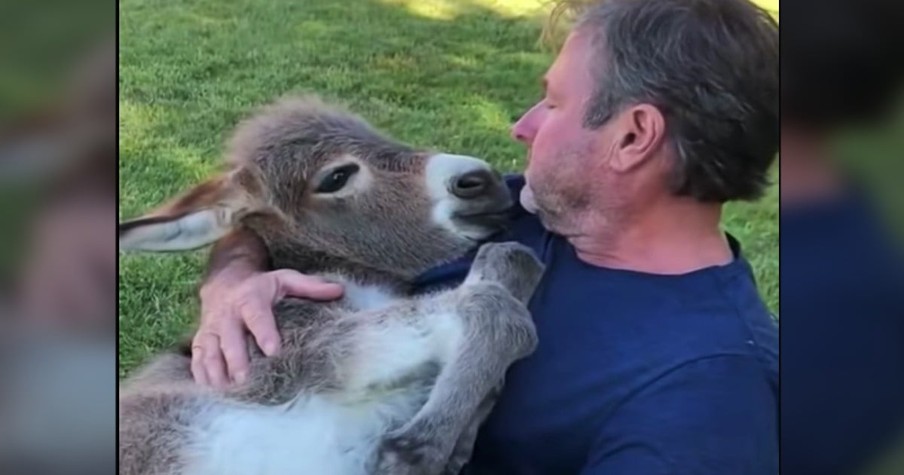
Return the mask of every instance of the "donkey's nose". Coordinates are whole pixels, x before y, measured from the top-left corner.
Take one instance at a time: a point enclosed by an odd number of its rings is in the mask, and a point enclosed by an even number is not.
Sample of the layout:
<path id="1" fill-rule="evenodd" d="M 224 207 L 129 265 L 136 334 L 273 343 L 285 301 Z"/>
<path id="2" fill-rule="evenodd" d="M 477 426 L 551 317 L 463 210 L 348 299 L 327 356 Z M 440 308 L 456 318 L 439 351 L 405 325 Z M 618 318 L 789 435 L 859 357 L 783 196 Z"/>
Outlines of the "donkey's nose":
<path id="1" fill-rule="evenodd" d="M 495 178 L 491 171 L 483 169 L 468 172 L 461 175 L 453 181 L 450 191 L 454 196 L 463 199 L 472 199 L 483 195 L 494 182 Z"/>

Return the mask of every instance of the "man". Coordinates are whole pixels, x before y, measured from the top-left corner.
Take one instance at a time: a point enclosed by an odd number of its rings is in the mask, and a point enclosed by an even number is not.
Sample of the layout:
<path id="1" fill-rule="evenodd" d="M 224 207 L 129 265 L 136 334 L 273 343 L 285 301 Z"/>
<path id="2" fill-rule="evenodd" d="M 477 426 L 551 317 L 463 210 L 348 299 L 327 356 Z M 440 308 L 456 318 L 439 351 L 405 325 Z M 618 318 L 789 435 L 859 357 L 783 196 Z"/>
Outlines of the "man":
<path id="1" fill-rule="evenodd" d="M 783 13 L 782 80 L 781 242 L 782 256 L 782 415 L 781 419 L 782 473 L 794 475 L 826 475 L 859 474 L 885 456 L 904 435 L 904 255 L 894 239 L 886 216 L 881 213 L 863 172 L 893 173 L 902 150 L 892 150 L 892 163 L 868 164 L 842 161 L 847 158 L 866 163 L 868 152 L 859 147 L 853 157 L 842 157 L 833 141 L 848 128 L 880 125 L 899 111 L 898 94 L 904 91 L 904 3 L 896 0 L 807 0 L 788 3 Z M 890 473 L 902 473 L 903 465 Z"/>
<path id="2" fill-rule="evenodd" d="M 610 0 L 586 7 L 545 77 L 546 95 L 513 126 L 513 137 L 529 146 L 526 174 L 509 180 L 521 203 L 510 233 L 500 240 L 516 240 L 532 247 L 547 265 L 547 272 L 530 305 L 541 342 L 536 352 L 510 369 L 502 397 L 482 429 L 469 470 L 509 474 L 774 474 L 778 471 L 777 327 L 760 299 L 751 272 L 737 242 L 718 228 L 724 201 L 758 198 L 767 184 L 767 171 L 778 149 L 778 31 L 772 18 L 745 0 Z M 193 371 L 199 382 L 227 385 L 227 375 L 240 380 L 247 365 L 240 338 L 247 327 L 265 351 L 277 351 L 278 339 L 269 305 L 288 294 L 319 299 L 337 298 L 342 289 L 287 270 L 266 271 L 265 254 L 253 237 L 236 234 L 213 250 L 209 275 L 201 290 L 203 320 L 193 344 Z M 458 284 L 468 269 L 468 259 L 430 271 L 421 280 L 421 288 Z"/>

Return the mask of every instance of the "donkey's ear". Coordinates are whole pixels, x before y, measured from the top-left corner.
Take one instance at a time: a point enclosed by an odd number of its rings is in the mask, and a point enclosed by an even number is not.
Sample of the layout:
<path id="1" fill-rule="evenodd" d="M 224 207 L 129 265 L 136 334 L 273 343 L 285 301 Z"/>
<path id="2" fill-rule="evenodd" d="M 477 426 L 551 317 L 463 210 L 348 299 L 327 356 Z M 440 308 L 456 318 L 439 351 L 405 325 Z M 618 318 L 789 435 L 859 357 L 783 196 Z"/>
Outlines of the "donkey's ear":
<path id="1" fill-rule="evenodd" d="M 132 251 L 153 251 L 158 252 L 191 250 L 210 245 L 233 230 L 237 223 L 237 212 L 245 207 L 240 201 L 241 193 L 236 193 L 235 186 L 226 174 L 202 183 L 163 206 L 141 217 L 120 223 L 118 227 L 119 250 Z"/>

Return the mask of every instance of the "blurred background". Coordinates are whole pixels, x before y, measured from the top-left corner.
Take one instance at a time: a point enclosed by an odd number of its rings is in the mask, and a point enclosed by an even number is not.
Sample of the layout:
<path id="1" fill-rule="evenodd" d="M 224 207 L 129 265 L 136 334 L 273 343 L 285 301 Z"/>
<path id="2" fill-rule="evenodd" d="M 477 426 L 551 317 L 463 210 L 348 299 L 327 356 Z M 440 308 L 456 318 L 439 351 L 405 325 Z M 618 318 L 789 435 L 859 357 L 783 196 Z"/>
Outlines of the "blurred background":
<path id="1" fill-rule="evenodd" d="M 0 2 L 0 267 L 0 474 L 115 474 L 116 306 L 116 145 L 116 2 L 95 0 L 57 1 L 40 0 L 33 2 Z"/>
<path id="2" fill-rule="evenodd" d="M 904 474 L 904 215 L 904 14 L 904 2 L 897 0 L 797 0 L 783 4 L 781 32 L 781 108 L 782 118 L 780 220 L 781 306 L 781 462 L 782 474 Z"/>

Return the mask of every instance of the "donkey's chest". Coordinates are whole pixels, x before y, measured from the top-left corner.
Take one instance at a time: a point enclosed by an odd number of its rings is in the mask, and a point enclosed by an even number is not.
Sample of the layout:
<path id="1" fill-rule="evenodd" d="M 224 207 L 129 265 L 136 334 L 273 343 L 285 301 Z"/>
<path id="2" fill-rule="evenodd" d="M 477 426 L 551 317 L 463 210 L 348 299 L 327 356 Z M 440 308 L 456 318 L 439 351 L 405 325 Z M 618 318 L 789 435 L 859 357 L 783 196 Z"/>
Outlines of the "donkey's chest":
<path id="1" fill-rule="evenodd" d="M 342 284 L 344 288 L 343 297 L 343 302 L 354 310 L 361 311 L 367 311 L 378 310 L 386 307 L 397 301 L 402 297 L 390 289 L 382 286 L 374 285 L 362 285 L 350 280 L 344 280 Z"/>
<path id="2" fill-rule="evenodd" d="M 287 404 L 275 407 L 229 406 L 212 410 L 194 439 L 204 444 L 188 444 L 194 448 L 188 458 L 193 461 L 187 473 L 202 475 L 279 475 L 300 474 L 335 475 L 366 475 L 376 455 L 376 450 L 383 435 L 413 417 L 426 398 L 426 392 L 419 390 L 408 390 L 353 403 L 337 401 L 322 395 L 305 396 Z"/>

